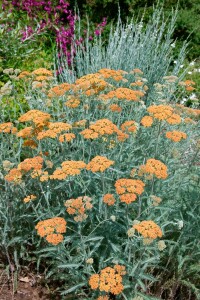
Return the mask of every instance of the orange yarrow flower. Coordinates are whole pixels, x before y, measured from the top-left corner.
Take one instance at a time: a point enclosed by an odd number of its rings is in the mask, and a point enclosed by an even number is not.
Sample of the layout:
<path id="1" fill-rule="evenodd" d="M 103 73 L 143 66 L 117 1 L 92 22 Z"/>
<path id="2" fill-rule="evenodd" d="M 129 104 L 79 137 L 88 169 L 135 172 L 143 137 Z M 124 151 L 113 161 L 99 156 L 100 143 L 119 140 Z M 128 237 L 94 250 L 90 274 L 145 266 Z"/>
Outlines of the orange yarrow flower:
<path id="1" fill-rule="evenodd" d="M 63 235 L 62 234 L 52 233 L 50 234 L 48 234 L 45 239 L 47 240 L 47 242 L 51 244 L 56 246 L 57 245 L 63 241 L 64 239 Z"/>
<path id="2" fill-rule="evenodd" d="M 120 198 L 121 202 L 125 202 L 125 203 L 129 204 L 135 201 L 137 197 L 137 195 L 141 195 L 143 193 L 145 184 L 140 180 L 131 179 L 121 178 L 116 181 L 115 184 L 116 191 Z"/>
<path id="3" fill-rule="evenodd" d="M 119 273 L 117 268 L 106 267 L 100 271 L 100 274 L 95 274 L 90 277 L 89 281 L 89 285 L 90 285 L 92 289 L 99 289 L 100 291 L 104 291 L 111 294 L 116 295 L 120 294 L 123 291 L 124 287 L 122 283 L 122 277 L 121 270 Z"/>
<path id="4" fill-rule="evenodd" d="M 40 131 L 37 136 L 37 139 L 40 140 L 46 138 L 57 138 L 58 135 L 64 131 L 67 131 L 73 127 L 70 124 L 62 122 L 49 122 L 48 127 L 49 128 L 48 130 Z"/>
<path id="5" fill-rule="evenodd" d="M 114 195 L 112 194 L 105 194 L 103 197 L 103 202 L 110 206 L 114 205 L 115 201 Z"/>
<path id="6" fill-rule="evenodd" d="M 144 174 L 149 174 L 154 175 L 158 178 L 161 179 L 166 179 L 168 177 L 167 170 L 167 166 L 165 164 L 158 160 L 154 159 L 148 159 L 145 165 L 140 166 L 138 173 L 139 176 L 142 176 Z"/>
<path id="7" fill-rule="evenodd" d="M 135 132 L 137 131 L 137 125 L 135 121 L 132 120 L 124 122 L 121 126 L 122 131 Z"/>
<path id="8" fill-rule="evenodd" d="M 177 125 L 181 123 L 181 117 L 177 114 L 172 114 L 171 117 L 170 117 L 166 120 L 167 122 L 168 123 L 172 125 Z"/>
<path id="9" fill-rule="evenodd" d="M 53 174 L 49 176 L 50 179 L 54 179 L 63 180 L 67 178 L 68 176 L 72 176 L 79 175 L 81 171 L 81 169 L 84 169 L 86 165 L 83 161 L 65 161 L 60 165 L 62 166 L 61 168 L 57 168 L 53 173 Z"/>
<path id="10" fill-rule="evenodd" d="M 80 99 L 74 96 L 70 96 L 65 104 L 67 107 L 72 108 L 77 108 L 80 104 Z"/>
<path id="11" fill-rule="evenodd" d="M 144 116 L 141 120 L 141 124 L 145 127 L 151 127 L 153 123 L 153 118 L 150 116 Z"/>
<path id="12" fill-rule="evenodd" d="M 68 83 L 63 83 L 61 84 L 53 87 L 49 90 L 48 97 L 51 98 L 56 97 L 60 97 L 64 95 L 65 95 L 65 93 L 73 88 L 73 85 Z"/>
<path id="13" fill-rule="evenodd" d="M 35 75 L 40 75 L 53 76 L 53 75 L 52 71 L 48 70 L 45 68 L 39 68 L 35 70 L 31 73 Z"/>
<path id="14" fill-rule="evenodd" d="M 12 122 L 9 122 L 5 123 L 0 123 L 0 133 L 10 133 L 14 134 L 17 133 L 17 128 L 15 127 L 14 126 Z"/>
<path id="15" fill-rule="evenodd" d="M 112 165 L 114 164 L 114 161 L 112 161 L 106 158 L 106 157 L 101 156 L 97 156 L 94 158 L 87 164 L 86 169 L 92 171 L 93 173 L 98 172 L 103 172 Z"/>
<path id="16" fill-rule="evenodd" d="M 67 212 L 71 215 L 75 215 L 74 219 L 76 222 L 80 222 L 85 220 L 87 217 L 86 213 L 84 213 L 88 210 L 91 210 L 93 206 L 91 203 L 91 198 L 87 196 L 81 196 L 75 199 L 70 199 L 65 202 L 65 206 L 67 207 Z"/>
<path id="17" fill-rule="evenodd" d="M 106 135 L 111 135 L 118 132 L 118 129 L 116 125 L 112 123 L 113 122 L 107 119 L 101 119 L 99 120 L 98 120 L 94 123 L 90 125 L 88 129 L 83 130 L 83 131 L 79 133 L 85 137 L 83 138 L 90 139 L 95 139 L 101 136 Z"/>
<path id="18" fill-rule="evenodd" d="M 32 137 L 32 136 L 34 133 L 34 129 L 31 125 L 30 127 L 25 127 L 27 128 L 22 129 L 17 133 L 17 137 L 28 138 Z"/>
<path id="19" fill-rule="evenodd" d="M 9 182 L 20 183 L 22 178 L 22 174 L 21 171 L 16 168 L 14 168 L 10 170 L 9 173 L 5 176 L 5 180 Z"/>
<path id="20" fill-rule="evenodd" d="M 31 140 L 27 140 L 23 142 L 23 147 L 29 147 L 33 149 L 37 148 L 38 144 L 33 140 L 29 139 Z"/>
<path id="21" fill-rule="evenodd" d="M 62 234 L 66 232 L 66 227 L 67 223 L 64 218 L 60 217 L 53 217 L 55 218 L 48 219 L 41 221 L 39 221 L 35 227 L 39 236 L 43 237 L 50 243 L 54 245 L 56 245 L 62 241 L 63 239 L 63 238 Z"/>
<path id="22" fill-rule="evenodd" d="M 143 221 L 138 224 L 133 225 L 133 228 L 137 230 L 144 238 L 156 239 L 158 237 L 162 237 L 162 231 L 160 227 L 154 222 L 150 220 L 148 221 Z"/>
<path id="23" fill-rule="evenodd" d="M 21 116 L 20 117 L 18 120 L 20 122 L 32 122 L 36 125 L 34 126 L 43 126 L 47 125 L 50 118 L 51 118 L 50 114 L 42 112 L 43 111 L 35 110 L 31 110 Z"/>
<path id="24" fill-rule="evenodd" d="M 147 109 L 148 112 L 153 115 L 153 117 L 159 120 L 165 120 L 169 118 L 173 113 L 173 108 L 171 106 L 165 105 L 151 105 L 153 106 L 149 106 Z"/>
<path id="25" fill-rule="evenodd" d="M 139 98 L 145 95 L 144 94 L 144 93 L 140 91 L 136 91 L 128 88 L 117 88 L 116 90 L 112 91 L 105 95 L 101 95 L 100 98 L 100 99 L 104 100 L 108 100 L 114 98 L 123 99 L 129 101 L 139 101 Z"/>
<path id="26" fill-rule="evenodd" d="M 28 71 L 22 71 L 18 76 L 19 79 L 23 78 L 27 76 L 30 76 L 32 74 Z"/>
<path id="27" fill-rule="evenodd" d="M 113 112 L 121 112 L 122 110 L 122 108 L 117 104 L 113 104 L 109 106 L 109 109 Z"/>
<path id="28" fill-rule="evenodd" d="M 167 105 L 153 105 L 149 107 L 148 106 L 147 110 L 154 118 L 160 120 L 160 121 L 164 120 L 168 123 L 172 125 L 176 125 L 181 123 L 181 119 L 179 115 L 175 114 L 174 115 L 174 110 L 171 106 Z"/>
<path id="29" fill-rule="evenodd" d="M 110 300 L 109 296 L 105 295 L 104 296 L 100 296 L 96 299 L 99 300 Z"/>
<path id="30" fill-rule="evenodd" d="M 18 166 L 18 170 L 20 170 L 22 172 L 27 172 L 33 169 L 34 170 L 41 170 L 42 168 L 43 162 L 43 158 L 40 156 L 35 156 L 37 157 L 29 158 L 28 158 L 21 162 Z"/>
<path id="31" fill-rule="evenodd" d="M 59 142 L 63 143 L 64 142 L 70 142 L 75 138 L 75 134 L 71 133 L 66 133 L 61 135 L 60 134 L 59 139 L 58 137 Z"/>
<path id="32" fill-rule="evenodd" d="M 101 69 L 97 72 L 101 74 L 102 77 L 103 75 L 103 78 L 107 78 L 105 79 L 111 78 L 115 80 L 116 81 L 124 80 L 123 79 L 123 75 L 127 74 L 127 72 L 122 70 L 114 70 L 106 68 L 102 68 L 104 69 Z"/>
<path id="33" fill-rule="evenodd" d="M 35 200 L 37 197 L 34 195 L 30 195 L 28 196 L 23 199 L 24 203 L 27 203 L 31 201 L 31 200 Z"/>
<path id="34" fill-rule="evenodd" d="M 187 134 L 183 132 L 179 131 L 170 131 L 172 132 L 167 132 L 166 135 L 167 138 L 173 140 L 171 141 L 177 142 L 182 141 L 180 140 L 185 139 L 187 138 Z"/>

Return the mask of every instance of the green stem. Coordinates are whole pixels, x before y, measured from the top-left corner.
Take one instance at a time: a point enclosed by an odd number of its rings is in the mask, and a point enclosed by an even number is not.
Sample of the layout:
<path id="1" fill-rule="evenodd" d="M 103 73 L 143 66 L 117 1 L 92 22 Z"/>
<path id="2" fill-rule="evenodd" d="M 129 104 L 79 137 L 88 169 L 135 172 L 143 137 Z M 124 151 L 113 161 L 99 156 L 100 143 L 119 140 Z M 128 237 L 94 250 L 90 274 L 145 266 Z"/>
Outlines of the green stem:
<path id="1" fill-rule="evenodd" d="M 99 226 L 105 222 L 111 220 L 109 219 L 110 218 L 106 219 L 100 222 L 99 223 L 90 233 L 87 237 L 88 238 Z"/>
<path id="2" fill-rule="evenodd" d="M 157 155 L 159 141 L 161 130 L 161 122 L 159 122 L 158 133 L 156 141 L 155 152 L 155 159 Z"/>

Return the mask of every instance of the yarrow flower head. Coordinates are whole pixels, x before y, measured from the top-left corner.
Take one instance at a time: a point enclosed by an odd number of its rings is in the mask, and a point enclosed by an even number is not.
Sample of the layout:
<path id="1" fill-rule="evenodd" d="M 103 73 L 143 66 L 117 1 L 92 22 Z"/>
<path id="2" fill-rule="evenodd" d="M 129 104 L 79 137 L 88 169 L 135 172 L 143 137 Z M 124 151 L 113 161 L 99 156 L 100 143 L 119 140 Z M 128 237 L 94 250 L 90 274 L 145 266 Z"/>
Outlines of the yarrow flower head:
<path id="1" fill-rule="evenodd" d="M 112 123 L 113 122 L 107 119 L 101 119 L 99 120 L 98 120 L 93 124 L 90 125 L 88 129 L 83 130 L 80 134 L 84 136 L 84 138 L 89 139 L 95 139 L 101 136 L 106 135 L 111 135 L 114 133 L 116 133 L 118 129 L 116 125 Z"/>
<path id="2" fill-rule="evenodd" d="M 144 238 L 156 239 L 158 237 L 162 237 L 162 231 L 160 227 L 154 222 L 150 220 L 148 221 L 143 221 L 138 224 L 133 225 L 133 228 L 139 232 Z"/>
<path id="3" fill-rule="evenodd" d="M 152 178 L 151 175 L 153 176 L 154 174 L 157 178 L 162 179 L 166 179 L 168 176 L 167 170 L 167 166 L 165 164 L 158 160 L 154 159 L 148 159 L 145 165 L 140 166 L 138 173 L 139 176 L 141 176 L 145 174 L 150 175 L 150 178 L 148 176 L 147 179 L 150 179 Z"/>
<path id="4" fill-rule="evenodd" d="M 122 276 L 126 274 L 125 270 L 125 266 L 117 265 L 113 267 L 115 268 L 107 267 L 105 268 L 100 271 L 100 274 L 95 274 L 90 277 L 89 282 L 90 287 L 95 290 L 95 289 L 99 289 L 101 291 L 105 291 L 106 293 L 110 293 L 114 295 L 118 295 L 119 294 L 123 291 L 124 287 L 122 283 Z"/>
<path id="5" fill-rule="evenodd" d="M 153 123 L 153 118 L 150 116 L 144 116 L 141 120 L 141 124 L 145 127 L 151 127 Z"/>
<path id="6" fill-rule="evenodd" d="M 54 179 L 63 180 L 67 178 L 69 176 L 73 176 L 78 175 L 81 173 L 81 169 L 83 169 L 87 166 L 86 165 L 83 161 L 65 161 L 61 163 L 61 168 L 57 168 L 53 173 L 53 174 L 49 176 L 51 178 L 49 179 Z"/>
<path id="7" fill-rule="evenodd" d="M 106 158 L 106 157 L 101 156 L 97 156 L 95 157 L 87 164 L 86 169 L 92 171 L 93 173 L 98 172 L 103 172 L 112 165 L 114 164 L 114 161 L 112 161 Z"/>
<path id="8" fill-rule="evenodd" d="M 165 120 L 169 118 L 173 113 L 173 108 L 171 106 L 165 105 L 151 105 L 153 106 L 149 106 L 147 109 L 148 112 L 153 115 L 153 117 L 159 120 Z"/>
<path id="9" fill-rule="evenodd" d="M 101 69 L 97 72 L 100 73 L 103 78 L 107 79 L 111 79 L 117 81 L 117 82 L 122 81 L 127 81 L 124 77 L 125 74 L 129 74 L 125 71 L 121 70 L 116 70 L 105 68 L 103 69 Z"/>
<path id="10" fill-rule="evenodd" d="M 9 182 L 12 182 L 16 184 L 21 183 L 22 179 L 22 175 L 21 171 L 16 168 L 12 168 L 14 169 L 11 169 L 7 175 L 5 176 L 5 180 Z"/>
<path id="11" fill-rule="evenodd" d="M 150 198 L 151 198 L 153 202 L 152 201 L 153 206 L 157 206 L 161 203 L 162 199 L 160 197 L 153 195 L 151 195 Z"/>
<path id="12" fill-rule="evenodd" d="M 124 88 L 120 87 L 122 88 L 116 88 L 118 89 L 109 92 L 108 94 L 100 95 L 99 99 L 106 101 L 113 98 L 121 99 L 127 101 L 139 101 L 140 99 L 140 97 L 144 96 L 144 93 L 141 91 L 133 90 L 128 88 Z"/>
<path id="13" fill-rule="evenodd" d="M 121 126 L 122 131 L 126 131 L 130 133 L 133 132 L 131 133 L 135 133 L 137 130 L 137 123 L 135 121 L 131 120 L 129 121 L 125 121 Z"/>
<path id="14" fill-rule="evenodd" d="M 24 203 L 27 203 L 31 201 L 31 200 L 35 200 L 37 197 L 34 195 L 30 195 L 28 196 L 23 199 Z"/>
<path id="15" fill-rule="evenodd" d="M 164 120 L 168 123 L 172 125 L 176 125 L 181 123 L 181 117 L 177 114 L 174 113 L 174 109 L 170 106 L 168 105 L 151 105 L 153 106 L 149 106 L 147 110 L 153 117 L 154 118 L 160 120 L 158 121 L 162 121 Z"/>
<path id="16" fill-rule="evenodd" d="M 67 107 L 72 108 L 77 108 L 80 104 L 80 99 L 77 97 L 73 96 L 69 96 L 67 102 L 65 104 Z"/>
<path id="17" fill-rule="evenodd" d="M 110 206 L 114 205 L 115 201 L 114 195 L 112 194 L 105 194 L 103 197 L 103 202 L 107 204 L 109 206 Z"/>
<path id="18" fill-rule="evenodd" d="M 58 245 L 59 243 L 63 241 L 63 236 L 62 234 L 66 232 L 66 227 L 67 223 L 64 218 L 60 217 L 53 217 L 55 218 L 48 219 L 41 221 L 39 221 L 35 227 L 39 236 L 43 237 L 50 243 L 54 245 Z"/>
<path id="19" fill-rule="evenodd" d="M 50 114 L 37 110 L 31 110 L 21 116 L 20 117 L 18 120 L 20 122 L 32 122 L 36 125 L 34 126 L 43 126 L 47 125 L 50 118 L 51 118 Z"/>
<path id="20" fill-rule="evenodd" d="M 34 75 L 42 75 L 49 76 L 53 76 L 53 75 L 52 71 L 48 70 L 44 68 L 40 68 L 35 70 L 31 73 Z"/>
<path id="21" fill-rule="evenodd" d="M 163 251 L 166 247 L 166 245 L 164 241 L 162 240 L 161 240 L 157 243 L 158 249 L 159 251 Z"/>
<path id="22" fill-rule="evenodd" d="M 62 83 L 62 84 L 52 87 L 49 91 L 48 96 L 49 98 L 60 97 L 64 95 L 65 95 L 65 93 L 73 88 L 73 85 L 72 85 L 68 83 Z"/>
<path id="23" fill-rule="evenodd" d="M 10 133 L 14 134 L 17 133 L 17 128 L 15 127 L 14 126 L 12 122 L 9 122 L 5 123 L 0 123 L 0 133 Z"/>
<path id="24" fill-rule="evenodd" d="M 120 113 L 122 110 L 122 108 L 117 104 L 111 104 L 109 107 L 109 108 L 112 112 L 116 112 Z"/>
<path id="25" fill-rule="evenodd" d="M 49 122 L 48 127 L 50 129 L 46 130 L 40 131 L 37 136 L 37 139 L 40 140 L 44 139 L 45 138 L 57 138 L 59 134 L 63 132 L 63 131 L 67 131 L 73 127 L 70 124 L 62 122 Z"/>
<path id="26" fill-rule="evenodd" d="M 18 166 L 18 170 L 20 170 L 22 172 L 29 172 L 31 170 L 41 170 L 43 165 L 43 158 L 40 156 L 35 156 L 37 157 L 29 158 L 28 158 L 21 162 Z"/>
<path id="27" fill-rule="evenodd" d="M 73 215 L 75 215 L 74 219 L 76 222 L 80 222 L 85 220 L 87 217 L 86 213 L 84 213 L 88 210 L 91 210 L 93 206 L 91 202 L 92 199 L 90 197 L 86 196 L 81 196 L 75 199 L 70 199 L 65 202 L 65 207 L 66 205 L 68 214 Z"/>
<path id="28" fill-rule="evenodd" d="M 110 300 L 109 296 L 105 295 L 104 296 L 100 296 L 96 299 L 99 300 Z"/>
<path id="29" fill-rule="evenodd" d="M 129 204 L 135 201 L 137 197 L 137 195 L 141 195 L 143 193 L 145 184 L 140 180 L 131 179 L 121 178 L 122 179 L 118 179 L 115 183 L 115 186 L 117 194 L 118 194 L 121 201 L 126 203 Z"/>
<path id="30" fill-rule="evenodd" d="M 179 131 L 169 131 L 171 132 L 166 132 L 166 137 L 171 140 L 175 142 L 179 142 L 183 139 L 186 139 L 187 138 L 187 134 L 183 132 Z"/>

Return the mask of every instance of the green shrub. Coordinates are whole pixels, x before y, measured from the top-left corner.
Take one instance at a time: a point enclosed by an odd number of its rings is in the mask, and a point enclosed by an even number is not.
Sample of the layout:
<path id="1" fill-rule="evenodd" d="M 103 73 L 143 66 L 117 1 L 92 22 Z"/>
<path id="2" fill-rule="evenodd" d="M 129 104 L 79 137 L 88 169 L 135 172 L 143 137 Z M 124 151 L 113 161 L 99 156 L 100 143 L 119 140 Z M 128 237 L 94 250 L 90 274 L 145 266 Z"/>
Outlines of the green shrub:
<path id="1" fill-rule="evenodd" d="M 52 73 L 42 68 L 20 79 L 27 84 L 27 92 L 30 96 L 27 101 L 31 110 L 22 115 L 17 122 L 0 124 L 1 138 L 0 221 L 1 225 L 0 234 L 1 260 L 11 268 L 14 264 L 17 269 L 30 261 L 38 270 L 45 270 L 46 277 L 59 282 L 61 296 L 69 295 L 74 299 L 96 299 L 102 295 L 117 299 L 130 299 L 139 295 L 146 299 L 159 299 L 160 282 L 168 279 L 161 296 L 172 297 L 189 295 L 198 298 L 198 273 L 196 262 L 199 258 L 197 225 L 199 221 L 199 204 L 197 200 L 199 196 L 199 166 L 197 160 L 199 149 L 197 120 L 199 115 L 198 110 L 177 105 L 172 101 L 178 81 L 174 76 L 163 77 L 154 90 L 154 101 L 146 101 L 151 106 L 146 106 L 143 100 L 150 83 L 146 81 L 142 71 L 137 69 L 128 72 L 104 69 L 97 73 L 85 75 L 73 84 L 64 83 L 56 86 L 50 77 Z M 107 285 L 103 283 L 103 273 L 108 279 Z M 32 83 L 38 81 L 43 75 L 43 81 L 37 85 Z M 187 293 L 183 290 L 187 284 Z"/>

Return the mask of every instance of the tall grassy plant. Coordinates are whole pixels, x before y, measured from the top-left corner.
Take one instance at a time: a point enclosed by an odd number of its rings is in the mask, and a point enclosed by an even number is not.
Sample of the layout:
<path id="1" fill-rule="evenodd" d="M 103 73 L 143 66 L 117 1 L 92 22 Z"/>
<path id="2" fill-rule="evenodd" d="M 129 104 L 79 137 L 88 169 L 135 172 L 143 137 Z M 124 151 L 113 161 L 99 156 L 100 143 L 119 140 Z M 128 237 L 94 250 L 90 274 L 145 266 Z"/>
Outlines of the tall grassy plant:
<path id="1" fill-rule="evenodd" d="M 173 42 L 172 37 L 175 27 L 178 11 L 177 9 L 172 11 L 171 18 L 166 20 L 165 21 L 162 7 L 156 7 L 149 22 L 144 26 L 142 17 L 140 20 L 132 20 L 124 25 L 119 18 L 116 26 L 111 27 L 109 37 L 106 42 L 102 39 L 101 35 L 95 39 L 93 43 L 89 43 L 87 38 L 85 44 L 80 47 L 75 44 L 74 47 L 75 51 L 75 55 L 73 59 L 72 68 L 69 68 L 64 56 L 60 58 L 56 57 L 57 64 L 62 73 L 61 74 L 62 81 L 72 82 L 74 79 L 89 73 L 93 73 L 102 68 L 121 69 L 128 71 L 134 68 L 139 68 L 143 70 L 149 83 L 152 85 L 156 82 L 160 82 L 161 78 L 170 72 L 174 75 L 180 75 L 181 71 L 181 67 L 184 61 L 186 53 L 187 42 L 185 42 L 179 54 L 176 58 L 177 63 L 174 66 L 173 62 L 175 58 L 173 54 Z M 80 33 L 80 28 L 76 28 L 76 32 Z M 89 35 L 89 24 L 88 26 L 88 37 Z"/>

